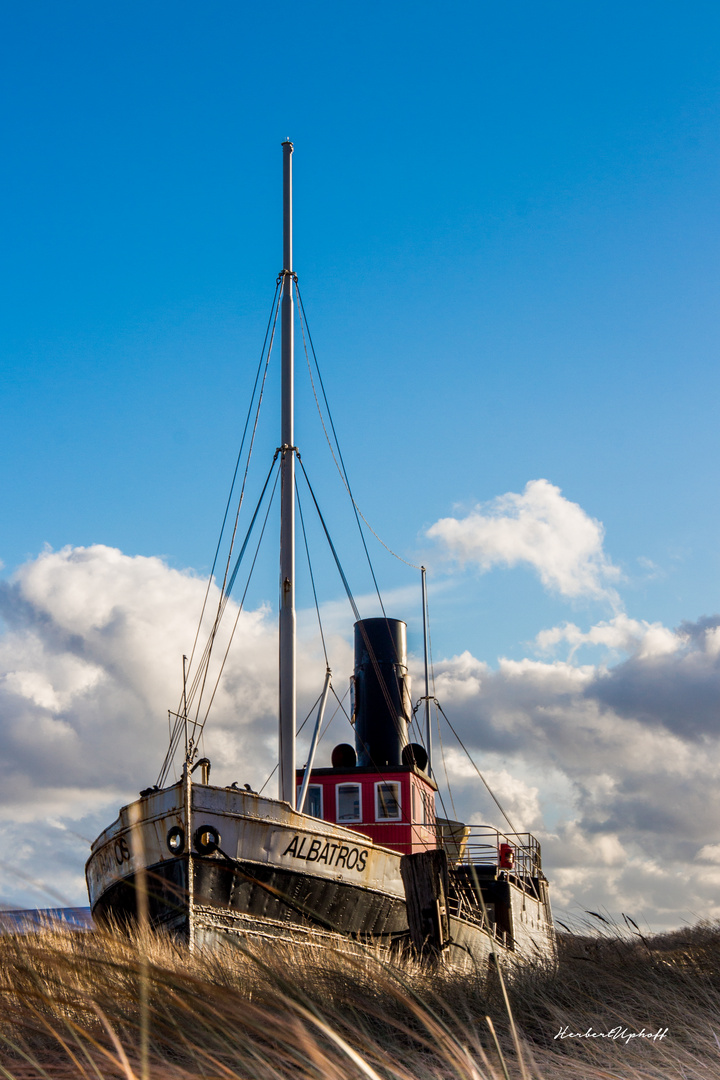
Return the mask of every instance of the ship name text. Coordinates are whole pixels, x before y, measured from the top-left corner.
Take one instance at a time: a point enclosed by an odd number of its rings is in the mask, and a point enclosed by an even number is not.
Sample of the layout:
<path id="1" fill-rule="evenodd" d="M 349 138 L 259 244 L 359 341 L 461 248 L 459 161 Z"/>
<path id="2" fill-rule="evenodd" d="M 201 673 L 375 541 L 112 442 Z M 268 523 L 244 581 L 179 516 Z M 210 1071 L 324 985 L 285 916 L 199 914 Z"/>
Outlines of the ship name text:
<path id="1" fill-rule="evenodd" d="M 302 859 L 308 862 L 321 862 L 329 866 L 340 867 L 361 872 L 365 869 L 368 852 L 357 847 L 318 838 L 311 839 L 306 836 L 295 835 L 282 854 L 283 857 L 289 855 L 297 859 Z"/>

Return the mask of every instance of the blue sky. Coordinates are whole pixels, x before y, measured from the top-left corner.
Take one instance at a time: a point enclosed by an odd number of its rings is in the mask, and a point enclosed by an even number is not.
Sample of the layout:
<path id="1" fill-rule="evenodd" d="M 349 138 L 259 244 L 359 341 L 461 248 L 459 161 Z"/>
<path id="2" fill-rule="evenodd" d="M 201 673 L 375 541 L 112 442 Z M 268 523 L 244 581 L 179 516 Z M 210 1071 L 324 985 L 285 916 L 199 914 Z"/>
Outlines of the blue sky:
<path id="1" fill-rule="evenodd" d="M 279 139 L 290 133 L 296 142 L 296 260 L 316 340 L 347 442 L 363 446 L 353 471 L 360 501 L 396 545 L 407 545 L 420 527 L 451 507 L 517 489 L 533 476 L 548 477 L 605 524 L 613 554 L 634 575 L 638 555 L 660 564 L 673 583 L 643 591 L 647 614 L 674 619 L 705 609 L 717 512 L 704 474 L 714 450 L 717 169 L 717 15 L 709 5 L 681 15 L 679 7 L 613 6 L 580 15 L 573 5 L 521 5 L 505 15 L 480 4 L 457 4 L 442 15 L 430 5 L 372 6 L 340 15 L 328 4 L 282 5 L 271 13 L 215 3 L 199 14 L 193 5 L 121 6 L 100 14 L 92 5 L 33 5 L 4 12 L 5 180 L 2 342 L 7 391 L 3 410 L 8 516 L 1 556 L 9 568 L 42 547 L 99 540 L 199 568 L 207 558 L 236 440 L 237 421 L 279 261 Z M 166 528 L 180 502 L 203 497 L 190 477 L 201 473 L 207 497 L 181 534 Z M 387 460 L 403 481 L 379 501 L 374 477 Z"/>
<path id="2" fill-rule="evenodd" d="M 570 660 L 604 670 L 646 660 L 643 632 L 591 631 L 621 617 L 671 630 L 718 612 L 718 365 L 720 14 L 716 5 L 520 3 L 504 8 L 483 3 L 288 4 L 171 3 L 96 5 L 71 1 L 0 7 L 0 137 L 2 148 L 0 357 L 1 557 L 6 588 L 47 615 L 48 596 L 17 585 L 18 567 L 37 568 L 42 551 L 105 545 L 132 559 L 162 556 L 170 570 L 208 571 L 280 260 L 281 140 L 295 140 L 295 265 L 357 501 L 376 529 L 404 558 L 430 566 L 434 655 L 449 660 L 466 650 L 500 680 L 498 659 L 547 664 Z M 508 513 L 495 500 L 540 479 L 563 492 L 553 503 L 553 536 L 562 538 L 569 522 L 600 521 L 590 559 L 604 583 L 565 589 L 542 558 L 504 544 L 486 523 Z M 417 649 L 416 574 L 374 549 L 383 588 L 396 590 Z M 329 486 L 333 475 L 300 385 L 298 440 L 312 474 Z M 483 519 L 462 567 L 451 543 L 426 534 L 441 519 L 476 522 Z M 347 517 L 334 522 L 359 596 L 370 588 Z M 16 608 L 5 602 L 6 681 L 23 666 Z M 275 556 L 269 555 L 251 601 L 275 604 Z M 614 700 L 615 714 L 656 730 L 669 720 Z M 521 751 L 504 743 L 494 767 L 523 772 Z M 568 623 L 578 630 L 554 637 L 554 654 L 538 652 L 537 635 Z M 260 454 L 276 446 L 273 382 Z M 330 572 L 321 574 L 321 598 L 330 605 L 341 593 Z M 23 759 L 27 775 L 42 784 L 43 767 Z M 562 784 L 583 786 L 565 761 Z M 566 791 L 545 808 L 553 822 Z M 711 842 L 709 818 L 694 850 Z"/>

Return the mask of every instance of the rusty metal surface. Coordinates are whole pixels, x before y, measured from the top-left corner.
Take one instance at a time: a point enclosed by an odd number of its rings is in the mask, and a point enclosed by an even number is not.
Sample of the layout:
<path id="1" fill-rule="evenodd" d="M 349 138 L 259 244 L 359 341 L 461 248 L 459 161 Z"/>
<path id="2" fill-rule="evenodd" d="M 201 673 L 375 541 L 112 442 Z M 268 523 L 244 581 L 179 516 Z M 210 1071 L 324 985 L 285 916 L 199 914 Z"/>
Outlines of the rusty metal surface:
<path id="1" fill-rule="evenodd" d="M 288 869 L 326 879 L 354 884 L 404 899 L 398 854 L 373 844 L 367 837 L 350 830 L 291 810 L 287 803 L 230 788 L 197 785 L 193 786 L 193 829 L 209 825 L 219 832 L 221 849 L 231 859 Z M 178 858 L 167 846 L 167 835 L 171 828 L 183 828 L 182 786 L 178 784 L 170 788 L 155 792 L 122 809 L 118 818 L 96 841 L 85 867 L 91 906 L 117 881 L 131 877 L 140 870 Z"/>

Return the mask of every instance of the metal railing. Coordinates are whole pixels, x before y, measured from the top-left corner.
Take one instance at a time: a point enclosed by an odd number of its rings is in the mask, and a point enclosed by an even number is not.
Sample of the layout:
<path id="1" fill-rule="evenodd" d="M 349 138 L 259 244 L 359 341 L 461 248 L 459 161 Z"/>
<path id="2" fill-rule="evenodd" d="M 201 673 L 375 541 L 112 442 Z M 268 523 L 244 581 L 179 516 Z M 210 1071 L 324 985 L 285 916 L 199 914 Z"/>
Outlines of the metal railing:
<path id="1" fill-rule="evenodd" d="M 455 838 L 448 843 L 441 833 L 439 837 L 441 845 L 445 847 L 452 863 L 457 866 L 470 865 L 480 866 L 487 865 L 507 869 L 519 875 L 535 877 L 542 871 L 540 844 L 531 833 L 503 833 L 496 829 L 489 827 L 472 828 L 468 826 L 466 833 L 461 839 Z M 512 868 L 501 863 L 501 849 L 503 845 L 512 852 L 513 860 Z"/>
<path id="2" fill-rule="evenodd" d="M 406 822 L 394 822 L 344 823 L 347 827 L 364 835 L 371 835 L 377 843 L 384 844 L 402 854 L 408 853 L 419 845 L 434 846 L 434 842 L 445 849 L 451 866 L 490 866 L 509 870 L 519 876 L 537 877 L 541 870 L 541 850 L 538 840 L 530 833 L 503 833 L 489 826 L 472 827 L 456 822 L 438 820 L 437 824 L 415 825 L 410 827 L 406 840 L 401 840 L 396 834 L 397 826 Z M 503 844 L 513 853 L 513 867 L 502 864 L 500 851 Z M 388 839 L 384 841 L 383 834 L 387 830 Z"/>

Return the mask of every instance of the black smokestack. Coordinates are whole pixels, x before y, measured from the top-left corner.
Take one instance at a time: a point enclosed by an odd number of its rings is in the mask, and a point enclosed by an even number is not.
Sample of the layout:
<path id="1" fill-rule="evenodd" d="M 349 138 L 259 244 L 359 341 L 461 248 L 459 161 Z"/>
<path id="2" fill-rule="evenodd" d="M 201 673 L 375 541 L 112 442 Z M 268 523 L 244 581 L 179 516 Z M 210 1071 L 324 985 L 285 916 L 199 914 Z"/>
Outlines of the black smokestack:
<path id="1" fill-rule="evenodd" d="M 354 630 L 355 656 L 354 679 L 355 705 L 355 736 L 359 766 L 393 766 L 402 764 L 402 750 L 408 744 L 407 727 L 410 717 L 410 681 L 407 669 L 407 625 L 398 619 L 373 618 L 356 622 Z"/>

